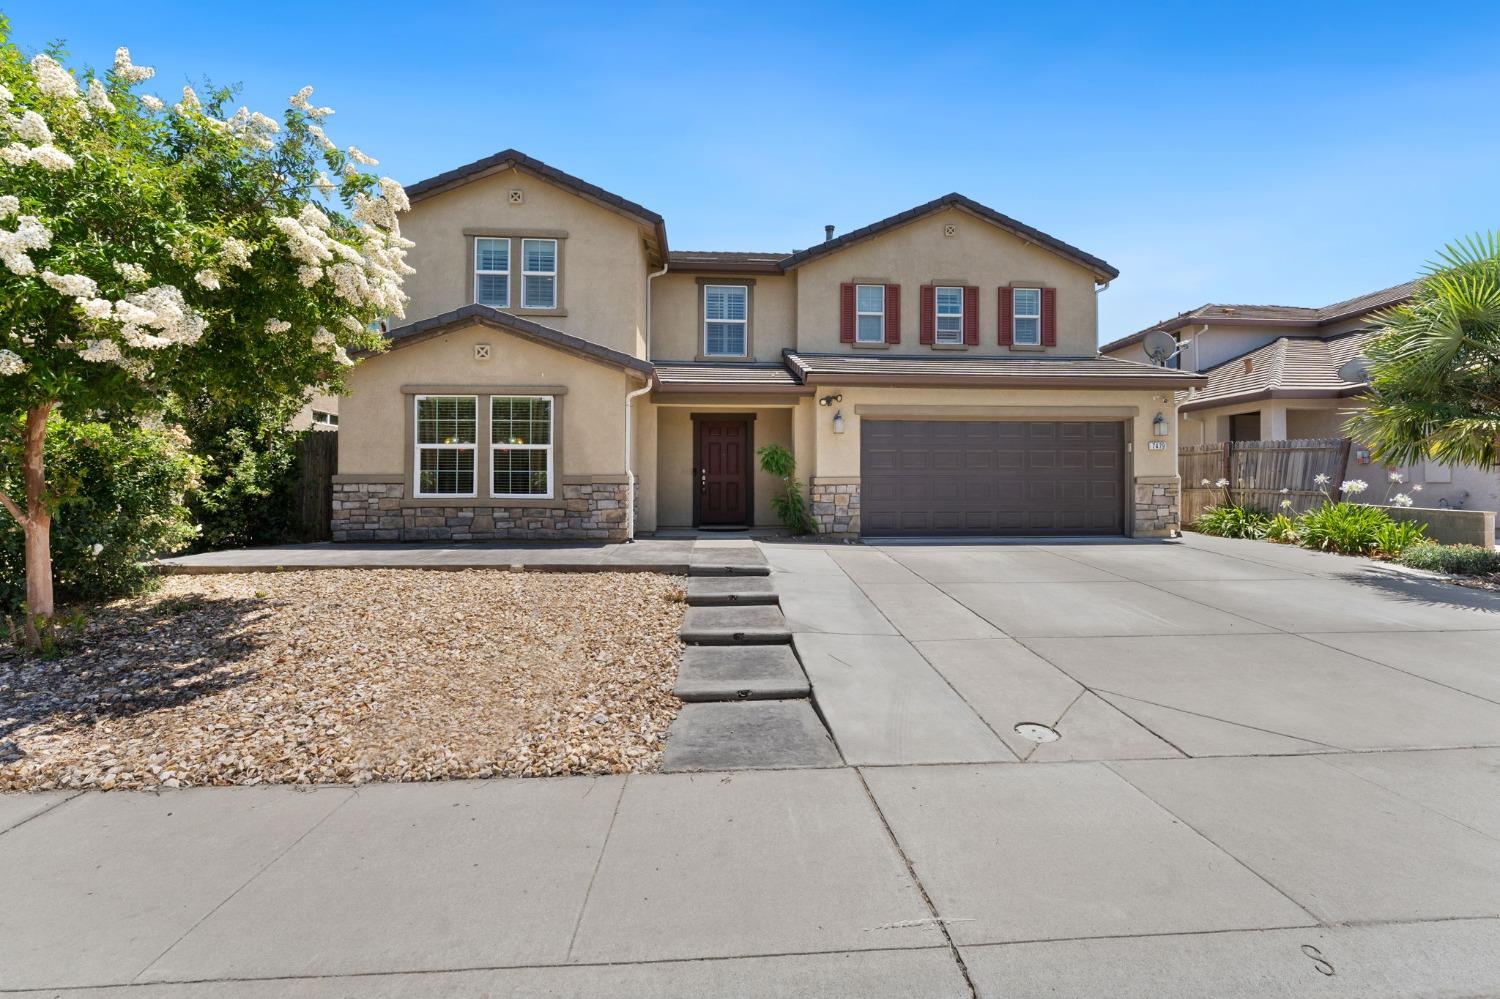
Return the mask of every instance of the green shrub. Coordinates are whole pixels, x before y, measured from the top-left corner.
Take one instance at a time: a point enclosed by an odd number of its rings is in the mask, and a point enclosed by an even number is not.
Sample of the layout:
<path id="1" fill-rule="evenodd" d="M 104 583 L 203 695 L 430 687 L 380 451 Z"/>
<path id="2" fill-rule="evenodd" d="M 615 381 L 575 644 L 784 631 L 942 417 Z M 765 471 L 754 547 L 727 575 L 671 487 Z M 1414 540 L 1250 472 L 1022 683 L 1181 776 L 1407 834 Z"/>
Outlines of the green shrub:
<path id="1" fill-rule="evenodd" d="M 153 557 L 181 549 L 195 536 L 185 502 L 185 493 L 196 484 L 199 466 L 180 433 L 53 418 L 49 427 L 45 453 L 51 483 L 61 497 L 52 522 L 51 545 L 58 602 L 94 601 L 142 591 L 155 575 L 146 563 Z M 20 609 L 25 598 L 23 531 L 8 514 L 0 522 L 0 610 L 9 615 Z M 12 498 L 22 494 L 19 433 L 6 435 L 10 443 L 0 455 L 0 485 Z"/>
<path id="2" fill-rule="evenodd" d="M 1265 537 L 1267 528 L 1271 521 L 1267 515 L 1252 508 L 1230 504 L 1210 507 L 1203 511 L 1193 525 L 1194 529 L 1202 533 L 1229 538 L 1240 538 L 1259 539 Z"/>
<path id="3" fill-rule="evenodd" d="M 1265 539 L 1274 542 L 1292 544 L 1298 541 L 1295 519 L 1283 513 L 1274 516 L 1266 525 L 1264 532 Z"/>
<path id="4" fill-rule="evenodd" d="M 1341 502 L 1327 504 L 1302 513 L 1295 524 L 1301 546 L 1348 555 L 1369 555 L 1378 549 L 1381 529 L 1391 524 L 1390 518 L 1383 510 L 1364 504 Z"/>
<path id="5" fill-rule="evenodd" d="M 1377 528 L 1376 537 L 1376 551 L 1381 555 L 1388 558 L 1395 558 L 1408 548 L 1424 539 L 1427 524 L 1411 521 L 1392 521 Z"/>
<path id="6" fill-rule="evenodd" d="M 1406 548 L 1395 560 L 1400 564 L 1415 568 L 1458 575 L 1475 575 L 1500 573 L 1500 550 L 1472 545 L 1442 545 L 1427 539 Z"/>
<path id="7" fill-rule="evenodd" d="M 761 447 L 757 452 L 762 471 L 782 479 L 783 492 L 772 497 L 772 508 L 782 523 L 795 536 L 814 532 L 815 526 L 811 518 L 795 475 L 795 458 L 787 448 L 777 443 Z"/>

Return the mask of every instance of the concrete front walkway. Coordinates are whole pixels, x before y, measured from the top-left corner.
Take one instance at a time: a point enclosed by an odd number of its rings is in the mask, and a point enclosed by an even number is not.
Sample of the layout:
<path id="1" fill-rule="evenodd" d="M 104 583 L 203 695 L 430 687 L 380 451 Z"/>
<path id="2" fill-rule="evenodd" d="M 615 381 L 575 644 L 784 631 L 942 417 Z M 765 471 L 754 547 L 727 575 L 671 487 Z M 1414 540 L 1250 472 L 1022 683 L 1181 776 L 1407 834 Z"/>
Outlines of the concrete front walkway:
<path id="1" fill-rule="evenodd" d="M 1476 996 L 1500 994 L 1500 597 L 1400 575 L 1378 565 L 1265 545 L 1194 538 L 1179 544 L 865 547 L 764 543 L 787 621 L 845 765 L 806 769 L 314 789 L 264 788 L 0 796 L 0 989 L 28 996 L 545 996 Z M 1039 745 L 1014 730 L 1021 721 L 1052 726 L 1062 737 Z"/>

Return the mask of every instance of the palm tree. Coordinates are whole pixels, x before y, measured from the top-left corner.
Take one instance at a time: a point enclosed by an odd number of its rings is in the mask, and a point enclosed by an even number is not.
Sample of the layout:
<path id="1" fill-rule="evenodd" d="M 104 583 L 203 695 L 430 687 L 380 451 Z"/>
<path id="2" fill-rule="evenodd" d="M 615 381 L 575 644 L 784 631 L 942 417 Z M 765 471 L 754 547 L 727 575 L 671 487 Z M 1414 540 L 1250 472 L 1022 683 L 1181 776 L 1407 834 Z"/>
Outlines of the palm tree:
<path id="1" fill-rule="evenodd" d="M 1445 248 L 1430 266 L 1418 291 L 1406 303 L 1380 312 L 1374 317 L 1380 326 L 1366 345 L 1370 387 L 1367 407 L 1348 421 L 1345 431 L 1368 444 L 1377 461 L 1408 465 L 1427 458 L 1447 464 L 1473 464 L 1489 470 L 1500 466 L 1500 235 L 1475 235 Z"/>

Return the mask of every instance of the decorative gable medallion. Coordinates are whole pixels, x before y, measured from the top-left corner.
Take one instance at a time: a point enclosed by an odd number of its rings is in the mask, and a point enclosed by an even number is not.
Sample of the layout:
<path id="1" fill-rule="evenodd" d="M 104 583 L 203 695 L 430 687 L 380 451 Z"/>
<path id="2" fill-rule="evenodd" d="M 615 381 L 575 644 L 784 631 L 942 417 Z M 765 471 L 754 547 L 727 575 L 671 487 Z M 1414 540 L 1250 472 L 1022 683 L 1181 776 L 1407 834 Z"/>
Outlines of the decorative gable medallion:
<path id="1" fill-rule="evenodd" d="M 952 237 L 956 236 L 957 228 L 955 223 L 946 223 L 943 228 L 943 233 L 945 237 Z"/>
<path id="2" fill-rule="evenodd" d="M 491 355 L 491 347 L 489 343 L 474 344 L 474 359 L 480 361 L 490 360 Z"/>
<path id="3" fill-rule="evenodd" d="M 508 192 L 508 200 L 511 205 L 521 205 L 524 201 L 524 193 L 522 189 L 510 189 Z"/>

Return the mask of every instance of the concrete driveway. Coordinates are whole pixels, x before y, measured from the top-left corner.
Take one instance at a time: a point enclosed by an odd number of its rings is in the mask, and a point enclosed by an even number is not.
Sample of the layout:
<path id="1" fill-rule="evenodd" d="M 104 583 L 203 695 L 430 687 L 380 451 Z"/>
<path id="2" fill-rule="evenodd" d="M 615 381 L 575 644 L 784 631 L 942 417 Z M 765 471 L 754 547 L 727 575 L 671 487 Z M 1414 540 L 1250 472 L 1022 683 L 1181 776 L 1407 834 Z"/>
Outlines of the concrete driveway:
<path id="1" fill-rule="evenodd" d="M 1403 576 L 1371 563 L 1258 544 L 1193 538 L 1178 544 L 841 546 L 763 544 L 816 699 L 845 763 L 818 769 L 329 788 L 227 788 L 172 792 L 0 796 L 0 992 L 100 997 L 569 996 L 1475 996 L 1500 994 L 1500 656 L 1500 597 Z M 1039 745 L 1015 731 L 1022 722 L 1046 724 L 1062 737 Z"/>

